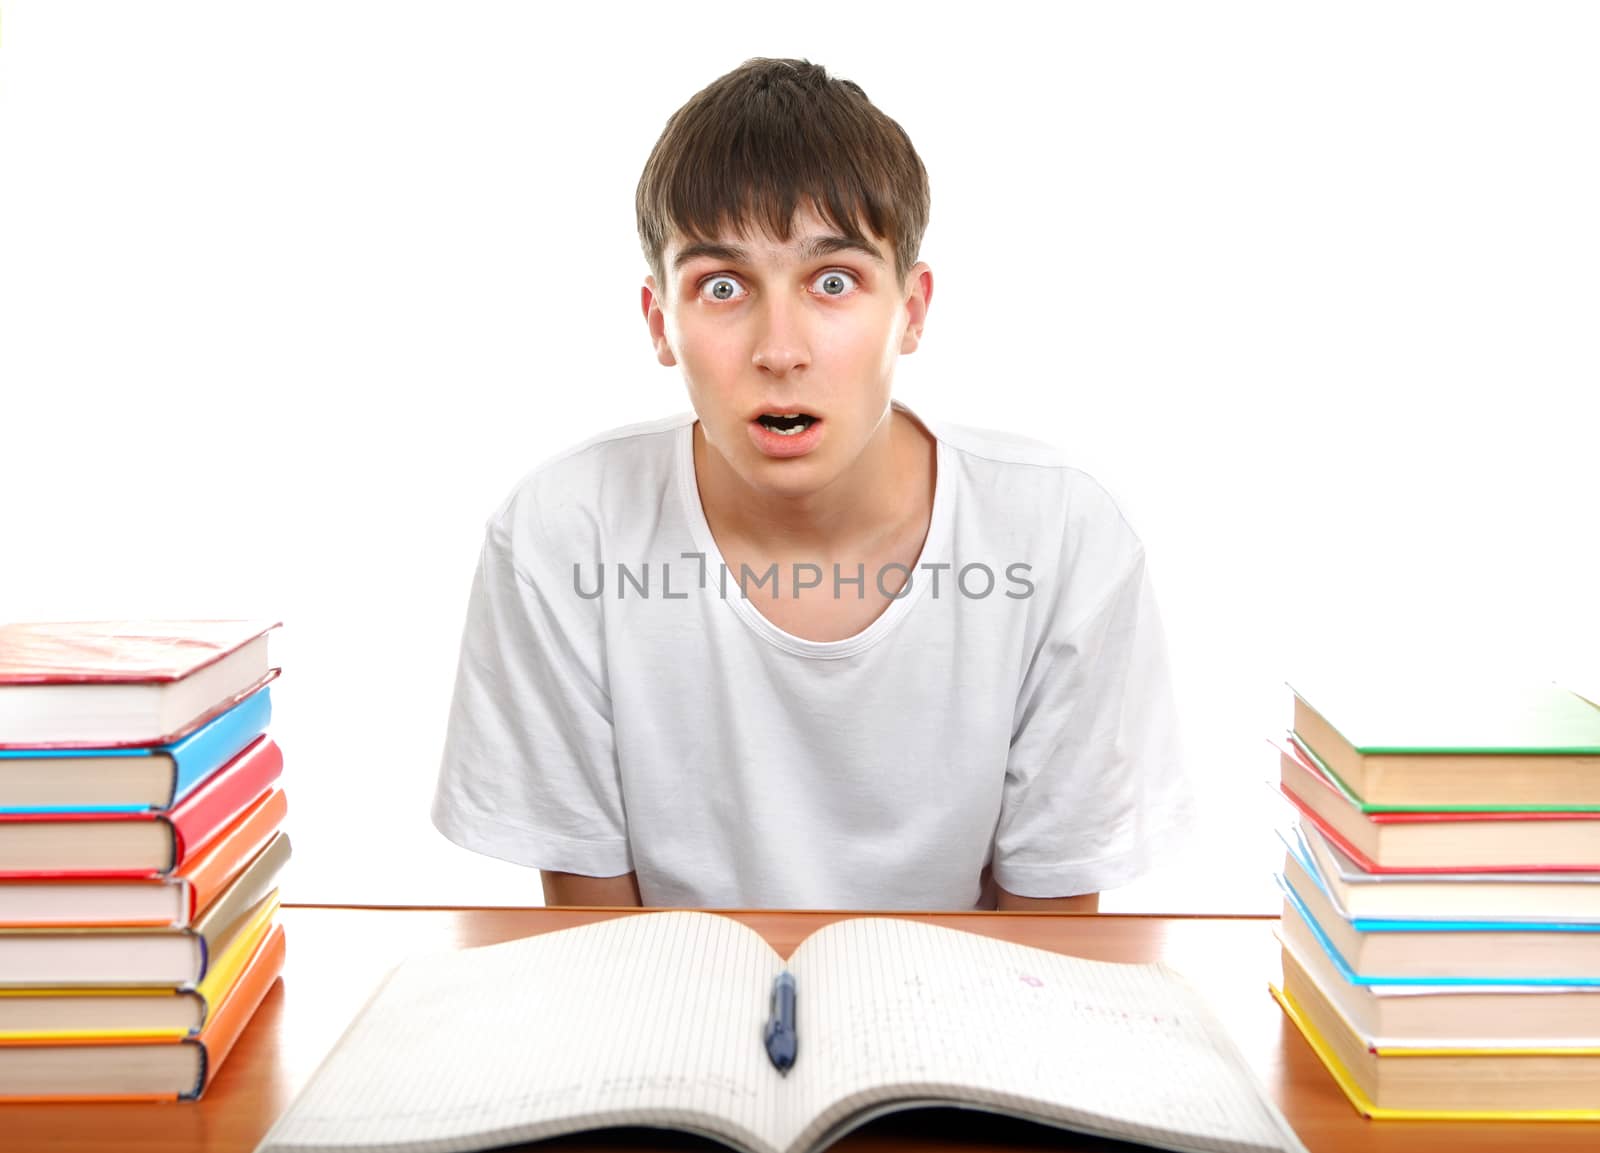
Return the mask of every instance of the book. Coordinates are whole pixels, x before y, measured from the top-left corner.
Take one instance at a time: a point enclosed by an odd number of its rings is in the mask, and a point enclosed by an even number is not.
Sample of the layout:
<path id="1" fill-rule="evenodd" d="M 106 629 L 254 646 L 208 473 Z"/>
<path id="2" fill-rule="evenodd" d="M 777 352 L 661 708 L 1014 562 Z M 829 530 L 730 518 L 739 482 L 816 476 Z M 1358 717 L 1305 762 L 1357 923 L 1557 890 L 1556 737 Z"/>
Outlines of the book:
<path id="1" fill-rule="evenodd" d="M 287 950 L 282 926 L 274 924 L 230 990 L 196 1036 L 177 1040 L 154 1037 L 110 1040 L 92 1037 L 50 1041 L 0 1042 L 0 1101 L 195 1100 L 210 1086 L 243 1031 L 281 974 Z"/>
<path id="2" fill-rule="evenodd" d="M 1427 872 L 1558 871 L 1600 872 L 1600 812 L 1362 812 L 1357 801 L 1329 777 L 1294 752 L 1294 746 L 1274 743 L 1280 753 L 1280 790 L 1311 824 L 1369 872 L 1396 871 Z"/>
<path id="3" fill-rule="evenodd" d="M 1429 806 L 1460 805 L 1545 806 L 1570 809 L 1600 805 L 1600 711 L 1572 692 L 1555 684 L 1450 683 L 1416 676 L 1407 682 L 1362 681 L 1294 684 L 1294 730 L 1362 800 L 1382 804 Z"/>
<path id="4" fill-rule="evenodd" d="M 1477 942 L 1478 950 L 1464 960 L 1447 957 L 1443 948 L 1435 948 L 1423 957 L 1408 957 L 1395 948 L 1376 953 L 1368 948 L 1368 939 L 1378 934 L 1362 934 L 1337 918 L 1322 904 L 1314 911 L 1315 892 L 1302 896 L 1278 873 L 1277 880 L 1284 894 L 1282 923 L 1302 922 L 1348 982 L 1360 984 L 1521 986 L 1528 985 L 1600 987 L 1600 968 L 1569 973 L 1563 960 L 1560 973 L 1529 972 L 1492 950 L 1488 942 Z M 1451 934 L 1447 944 L 1460 945 L 1459 934 Z M 1538 967 L 1546 970 L 1558 967 L 1552 964 Z M 1592 934 L 1573 935 L 1589 938 Z"/>
<path id="5" fill-rule="evenodd" d="M 1350 920 L 1369 918 L 1600 922 L 1600 873 L 1565 872 L 1547 873 L 1370 873 L 1310 824 L 1280 832 L 1291 850 L 1312 858 L 1333 902 Z"/>
<path id="6" fill-rule="evenodd" d="M 263 735 L 168 811 L 63 813 L 0 813 L 0 877 L 57 876 L 157 876 L 180 871 L 188 861 L 282 775 L 283 754 L 271 737 Z"/>
<path id="7" fill-rule="evenodd" d="M 1423 977 L 1581 979 L 1600 973 L 1600 923 L 1569 923 L 1414 920 L 1365 920 L 1358 925 L 1341 915 L 1314 873 L 1294 854 L 1287 854 L 1281 884 L 1305 908 L 1356 973 L 1366 976 L 1383 975 Z"/>
<path id="8" fill-rule="evenodd" d="M 249 621 L 105 621 L 0 624 L 0 748 L 154 746 L 174 742 L 272 680 L 277 674 L 269 665 L 267 635 L 279 622 Z"/>
<path id="9" fill-rule="evenodd" d="M 410 959 L 390 975 L 260 1144 L 257 1153 L 303 1150 L 424 1153 L 486 1149 L 611 1126 L 646 1126 L 695 1132 L 747 1153 L 815 1153 L 871 1118 L 901 1109 L 946 1104 L 1016 1116 L 1046 1125 L 1171 1150 L 1303 1151 L 1303 1147 L 1202 999 L 1169 967 L 1091 961 L 889 916 L 847 918 L 815 931 L 784 961 L 758 933 L 730 918 L 695 910 L 638 913 L 497 945 Z M 796 1057 L 785 1074 L 770 1059 L 762 1037 L 780 973 L 794 980 Z"/>
<path id="10" fill-rule="evenodd" d="M 0 929 L 11 928 L 150 926 L 187 927 L 278 833 L 288 811 L 284 791 L 276 786 L 257 799 L 183 865 L 181 872 L 156 877 L 74 878 L 55 879 L 0 877 Z"/>
<path id="11" fill-rule="evenodd" d="M 0 1044 L 89 1038 L 116 1039 L 155 1038 L 177 1039 L 196 1036 L 216 1013 L 275 924 L 276 904 L 262 901 L 247 922 L 219 954 L 202 980 L 192 988 L 148 987 L 46 987 L 0 988 Z"/>
<path id="12" fill-rule="evenodd" d="M 1271 992 L 1358 1110 L 1371 1117 L 1452 1118 L 1552 1120 L 1600 1120 L 1600 1100 L 1594 1088 L 1600 1081 L 1600 1048 L 1551 1050 L 1543 1048 L 1377 1047 L 1351 1028 L 1317 986 L 1290 958 L 1286 958 L 1283 984 Z"/>
<path id="13" fill-rule="evenodd" d="M 231 760 L 268 727 L 271 715 L 270 689 L 265 686 L 175 743 L 142 748 L 78 749 L 0 749 L 0 811 L 134 811 L 171 808 L 192 789 Z"/>
<path id="14" fill-rule="evenodd" d="M 1298 917 L 1281 921 L 1276 934 L 1283 949 L 1317 986 L 1353 1028 L 1377 1046 L 1467 1047 L 1478 1044 L 1503 1047 L 1600 1048 L 1600 986 L 1507 986 L 1358 984 L 1348 981 L 1305 923 Z"/>
<path id="15" fill-rule="evenodd" d="M 1335 914 L 1359 930 L 1385 931 L 1404 928 L 1414 924 L 1437 930 L 1481 929 L 1486 931 L 1548 929 L 1582 931 L 1600 931 L 1600 917 L 1530 917 L 1525 914 L 1509 917 L 1448 915 L 1435 908 L 1428 909 L 1416 916 L 1362 916 L 1354 914 L 1345 906 L 1318 856 L 1309 849 L 1312 838 L 1329 853 L 1339 853 L 1338 849 L 1312 827 L 1296 826 L 1278 831 L 1286 850 L 1285 874 L 1292 879 L 1303 877 L 1307 884 L 1314 884 Z M 1470 890 L 1487 886 L 1474 885 L 1468 880 L 1481 874 L 1420 874 L 1423 878 L 1437 882 L 1442 877 L 1458 878 L 1455 887 Z M 1548 874 L 1489 874 L 1525 881 Z M 1547 875 L 1561 878 L 1592 877 L 1596 875 L 1563 873 Z M 1406 874 L 1368 874 L 1386 879 Z M 1584 888 L 1582 882 L 1572 881 L 1568 887 Z"/>
<path id="16" fill-rule="evenodd" d="M 191 926 L 180 929 L 0 929 L 0 987 L 46 987 L 100 985 L 192 987 L 205 978 L 212 962 L 260 910 L 262 903 L 277 905 L 277 878 L 292 851 L 286 835 L 280 835 Z"/>
<path id="17" fill-rule="evenodd" d="M 0 881 L 0 929 L 82 928 L 91 929 L 125 926 L 168 926 L 178 930 L 193 922 L 281 828 L 289 807 L 282 788 L 273 788 L 253 802 L 177 873 L 152 878 L 120 876 L 106 880 L 75 875 L 64 878 L 12 878 Z"/>
<path id="18" fill-rule="evenodd" d="M 1582 812 L 1600 811 L 1600 805 L 1586 804 L 1482 804 L 1469 804 L 1436 802 L 1427 804 L 1402 804 L 1374 803 L 1359 796 L 1309 745 L 1300 735 L 1291 731 L 1287 734 L 1285 746 L 1300 760 L 1314 767 L 1318 774 L 1327 778 L 1364 813 L 1411 812 L 1491 813 Z"/>

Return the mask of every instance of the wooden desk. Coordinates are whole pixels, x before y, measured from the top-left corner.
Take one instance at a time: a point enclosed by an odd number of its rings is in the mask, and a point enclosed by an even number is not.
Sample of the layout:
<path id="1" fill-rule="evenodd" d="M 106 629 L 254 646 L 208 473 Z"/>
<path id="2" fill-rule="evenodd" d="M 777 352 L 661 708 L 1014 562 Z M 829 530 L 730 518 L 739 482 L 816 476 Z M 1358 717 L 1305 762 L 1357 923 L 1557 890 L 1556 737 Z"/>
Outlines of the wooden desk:
<path id="1" fill-rule="evenodd" d="M 414 953 L 492 943 L 622 915 L 629 910 L 383 909 L 296 906 L 283 909 L 289 955 L 282 982 L 273 988 L 204 1099 L 190 1104 L 0 1105 L 0 1150 L 33 1153 L 137 1153 L 249 1153 L 290 1102 L 390 968 Z M 895 914 L 1094 959 L 1167 962 L 1183 972 L 1231 1027 L 1241 1048 L 1311 1153 L 1353 1149 L 1381 1153 L 1502 1153 L 1509 1150 L 1593 1150 L 1600 1147 L 1600 1126 L 1573 1123 L 1495 1124 L 1366 1121 L 1354 1111 L 1266 991 L 1279 975 L 1279 955 L 1270 918 L 1180 918 L 1013 913 Z M 840 1151 L 1002 1148 L 1111 1148 L 1105 1143 L 981 1114 L 942 1110 L 880 1119 L 833 1146 Z M 732 912 L 787 956 L 804 936 L 846 912 Z M 539 1150 L 658 1148 L 711 1150 L 724 1148 L 701 1138 L 636 1130 L 543 1143 Z"/>

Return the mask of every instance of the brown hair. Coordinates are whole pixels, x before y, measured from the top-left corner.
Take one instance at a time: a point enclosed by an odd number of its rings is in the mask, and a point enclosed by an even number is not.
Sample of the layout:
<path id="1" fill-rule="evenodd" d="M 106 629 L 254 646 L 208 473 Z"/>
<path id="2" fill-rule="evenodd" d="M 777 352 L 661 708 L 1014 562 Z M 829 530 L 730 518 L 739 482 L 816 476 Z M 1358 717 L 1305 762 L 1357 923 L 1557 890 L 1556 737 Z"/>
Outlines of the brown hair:
<path id="1" fill-rule="evenodd" d="M 660 289 L 668 291 L 663 265 L 665 247 L 673 232 L 692 242 L 714 240 L 725 224 L 746 239 L 752 222 L 786 243 L 799 201 L 808 199 L 821 217 L 852 239 L 872 243 L 860 228 L 860 219 L 893 250 L 898 284 L 902 284 L 917 258 L 928 218 L 930 198 L 926 171 L 904 129 L 874 106 L 856 83 L 828 75 L 823 67 L 802 59 L 753 58 L 711 83 L 671 116 L 650 155 L 636 190 L 637 227 L 644 255 Z"/>

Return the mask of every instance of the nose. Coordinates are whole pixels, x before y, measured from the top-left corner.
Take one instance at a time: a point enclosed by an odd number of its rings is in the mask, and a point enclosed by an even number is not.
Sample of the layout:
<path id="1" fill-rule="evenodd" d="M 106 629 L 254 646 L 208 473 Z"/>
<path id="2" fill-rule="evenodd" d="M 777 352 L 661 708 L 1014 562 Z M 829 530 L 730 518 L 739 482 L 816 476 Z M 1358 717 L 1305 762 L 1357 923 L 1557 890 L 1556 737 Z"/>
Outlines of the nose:
<path id="1" fill-rule="evenodd" d="M 753 365 L 778 375 L 784 375 L 804 366 L 808 360 L 802 327 L 798 314 L 800 306 L 774 295 L 763 310 L 752 356 Z"/>

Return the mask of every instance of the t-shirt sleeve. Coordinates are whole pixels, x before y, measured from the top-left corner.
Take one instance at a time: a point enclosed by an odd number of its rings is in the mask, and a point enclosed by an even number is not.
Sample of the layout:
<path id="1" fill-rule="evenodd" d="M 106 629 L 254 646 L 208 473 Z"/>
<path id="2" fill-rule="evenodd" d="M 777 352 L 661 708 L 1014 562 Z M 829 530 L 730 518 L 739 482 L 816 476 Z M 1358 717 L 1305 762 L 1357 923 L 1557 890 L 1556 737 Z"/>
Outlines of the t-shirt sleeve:
<path id="1" fill-rule="evenodd" d="M 1074 618 L 1064 610 L 1052 617 L 1022 683 L 994 847 L 993 874 L 999 886 L 1019 896 L 1046 898 L 1096 892 L 1128 883 L 1162 856 L 1185 829 L 1192 798 L 1184 767 L 1164 633 L 1142 547 L 1130 536 L 1117 550 L 1120 575 L 1084 615 Z"/>
<path id="2" fill-rule="evenodd" d="M 633 870 L 613 735 L 611 701 L 605 685 L 599 602 L 580 597 L 571 583 L 561 584 L 559 559 L 550 554 L 545 538 L 523 523 L 515 540 L 503 523 L 490 522 L 470 594 L 432 819 L 441 833 L 463 847 L 520 865 L 593 876 L 617 876 Z"/>

